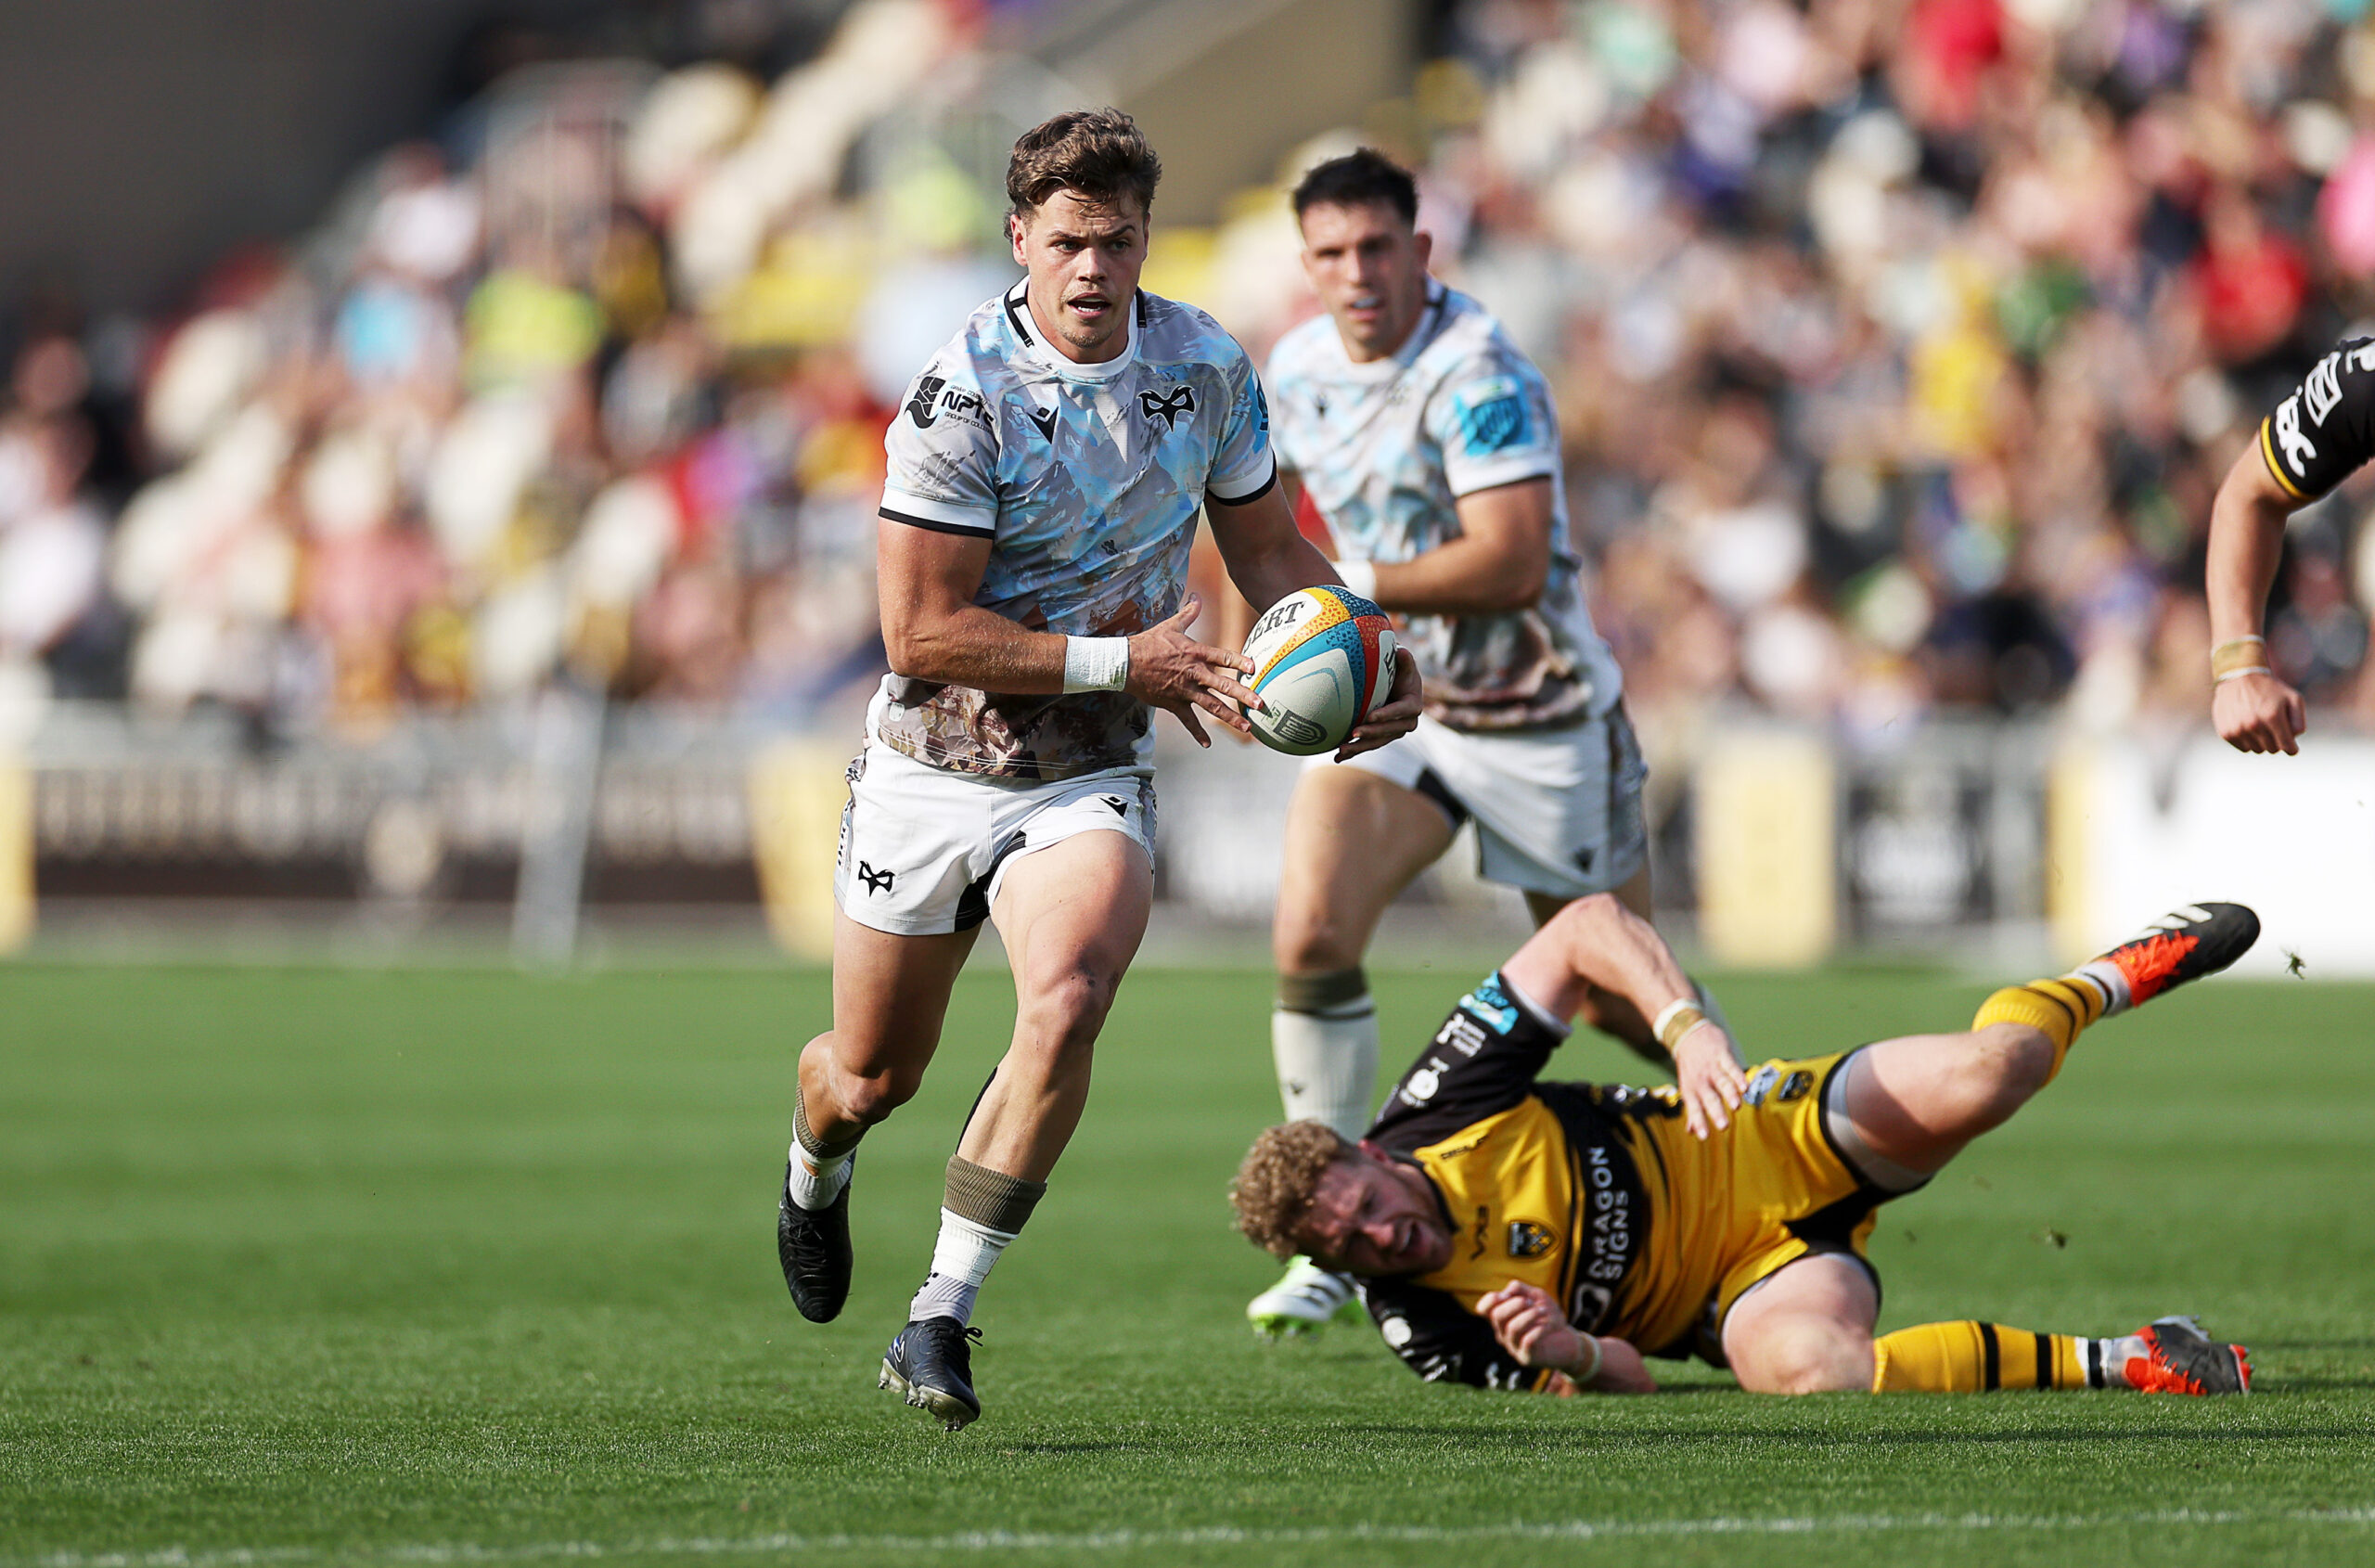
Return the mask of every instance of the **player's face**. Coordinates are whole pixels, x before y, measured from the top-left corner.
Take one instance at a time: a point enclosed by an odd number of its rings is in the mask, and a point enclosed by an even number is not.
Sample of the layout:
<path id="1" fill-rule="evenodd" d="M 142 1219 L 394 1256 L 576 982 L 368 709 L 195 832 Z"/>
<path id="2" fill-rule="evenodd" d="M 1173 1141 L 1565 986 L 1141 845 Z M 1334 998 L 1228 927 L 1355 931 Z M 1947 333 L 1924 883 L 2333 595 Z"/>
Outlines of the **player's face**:
<path id="1" fill-rule="evenodd" d="M 1117 205 L 1062 188 L 1039 205 L 1028 217 L 1008 220 L 1015 261 L 1028 271 L 1027 298 L 1036 322 L 1060 351 L 1078 364 L 1106 363 L 1119 356 L 1129 344 L 1128 327 L 1147 246 L 1148 217 L 1134 197 L 1123 195 Z"/>
<path id="2" fill-rule="evenodd" d="M 1414 230 L 1389 203 L 1379 201 L 1354 205 L 1316 204 L 1305 211 L 1301 221 L 1303 267 L 1314 290 L 1337 327 L 1351 359 L 1360 363 L 1383 357 L 1402 347 L 1424 308 L 1431 237 Z"/>
<path id="3" fill-rule="evenodd" d="M 1310 1212 L 1297 1237 L 1304 1253 L 1324 1266 L 1367 1278 L 1422 1274 L 1444 1266 L 1450 1260 L 1455 1241 L 1430 1185 L 1419 1173 L 1380 1157 L 1363 1148 L 1354 1157 L 1338 1160 L 1321 1176 Z"/>

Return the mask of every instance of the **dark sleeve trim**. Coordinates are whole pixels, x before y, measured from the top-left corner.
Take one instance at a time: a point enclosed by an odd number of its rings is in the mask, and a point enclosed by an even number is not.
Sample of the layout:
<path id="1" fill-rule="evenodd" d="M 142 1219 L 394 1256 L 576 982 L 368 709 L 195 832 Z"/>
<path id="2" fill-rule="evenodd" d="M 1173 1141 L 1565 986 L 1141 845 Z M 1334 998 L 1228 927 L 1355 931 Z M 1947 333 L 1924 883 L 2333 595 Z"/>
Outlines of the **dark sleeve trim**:
<path id="1" fill-rule="evenodd" d="M 2272 445 L 2269 418 L 2264 418 L 2259 430 L 2259 447 L 2267 469 L 2288 495 L 2298 500 L 2309 499 L 2284 471 Z"/>
<path id="2" fill-rule="evenodd" d="M 902 512 L 883 507 L 878 513 L 882 518 L 924 530 L 967 537 L 989 539 L 995 536 L 995 529 L 980 529 L 951 524 Z"/>
<path id="3" fill-rule="evenodd" d="M 1274 459 L 1273 468 L 1265 480 L 1256 490 L 1241 496 L 1225 497 L 1208 489 L 1205 495 L 1206 502 L 1233 507 L 1242 507 L 1259 499 L 1275 488 L 1278 482 L 1278 469 Z"/>

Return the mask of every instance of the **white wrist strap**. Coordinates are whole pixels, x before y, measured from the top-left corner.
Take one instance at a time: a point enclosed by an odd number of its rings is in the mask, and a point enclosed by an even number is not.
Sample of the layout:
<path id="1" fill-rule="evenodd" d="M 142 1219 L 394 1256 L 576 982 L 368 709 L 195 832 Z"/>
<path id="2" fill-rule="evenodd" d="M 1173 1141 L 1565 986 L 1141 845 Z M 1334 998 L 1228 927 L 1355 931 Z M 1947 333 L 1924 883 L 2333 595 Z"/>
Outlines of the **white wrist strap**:
<path id="1" fill-rule="evenodd" d="M 1659 1013 L 1652 1023 L 1653 1035 L 1671 1055 L 1683 1037 L 1708 1021 L 1703 1010 L 1694 998 L 1682 998 L 1671 1003 Z"/>
<path id="2" fill-rule="evenodd" d="M 1121 689 L 1126 683 L 1129 662 L 1128 637 L 1099 637 L 1066 636 L 1064 693 Z"/>
<path id="3" fill-rule="evenodd" d="M 1334 563 L 1336 571 L 1344 586 L 1359 597 L 1374 601 L 1376 597 L 1376 568 L 1373 562 L 1366 559 L 1340 559 Z"/>
<path id="4" fill-rule="evenodd" d="M 1579 1368 L 1568 1369 L 1567 1375 L 1579 1386 L 1588 1386 L 1597 1377 L 1604 1364 L 1604 1351 L 1598 1337 L 1585 1332 L 1581 1337 L 1589 1356 L 1588 1361 Z"/>

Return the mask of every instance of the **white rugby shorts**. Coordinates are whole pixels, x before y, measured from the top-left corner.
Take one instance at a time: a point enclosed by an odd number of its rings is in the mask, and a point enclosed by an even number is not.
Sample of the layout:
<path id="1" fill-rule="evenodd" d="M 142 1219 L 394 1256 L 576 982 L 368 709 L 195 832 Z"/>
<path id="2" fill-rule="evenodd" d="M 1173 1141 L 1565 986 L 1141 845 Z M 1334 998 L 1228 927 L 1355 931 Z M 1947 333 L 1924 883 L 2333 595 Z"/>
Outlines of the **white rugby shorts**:
<path id="1" fill-rule="evenodd" d="M 1628 718 L 1620 703 L 1600 716 L 1558 730 L 1502 733 L 1457 731 L 1424 716 L 1410 735 L 1340 765 L 1325 754 L 1310 759 L 1305 767 L 1345 766 L 1363 769 L 1433 800 L 1457 825 L 1471 818 L 1475 821 L 1482 878 L 1516 888 L 1569 899 L 1617 889 L 1647 863 L 1647 831 L 1640 796 L 1648 771 Z"/>
<path id="2" fill-rule="evenodd" d="M 1006 780 L 931 767 L 869 739 L 846 773 L 851 791 L 841 820 L 835 893 L 840 909 L 856 922 L 893 935 L 938 934 L 970 929 L 987 918 L 1006 869 L 1016 857 L 1088 831 L 1119 831 L 1138 843 L 1152 866 L 1156 798 L 1150 769 L 1123 766 L 1054 782 Z"/>

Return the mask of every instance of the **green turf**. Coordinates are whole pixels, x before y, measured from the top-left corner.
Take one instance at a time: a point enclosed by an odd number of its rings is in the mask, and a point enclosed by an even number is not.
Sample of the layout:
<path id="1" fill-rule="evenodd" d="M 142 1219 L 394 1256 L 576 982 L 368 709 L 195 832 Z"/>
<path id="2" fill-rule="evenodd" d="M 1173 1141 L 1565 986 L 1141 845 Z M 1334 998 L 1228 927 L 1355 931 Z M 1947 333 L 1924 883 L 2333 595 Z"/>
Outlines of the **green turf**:
<path id="1" fill-rule="evenodd" d="M 1554 1402 L 1419 1385 L 1363 1330 L 1308 1345 L 1259 1346 L 1239 1314 L 1269 1266 L 1228 1232 L 1221 1191 L 1247 1137 L 1270 1115 L 1263 976 L 1147 972 L 1131 979 L 1102 1049 L 1098 1098 L 1047 1202 L 983 1297 L 985 1420 L 952 1438 L 874 1387 L 876 1360 L 927 1260 L 943 1160 L 1011 1018 L 1002 976 L 968 977 L 925 1095 L 868 1141 L 859 1170 L 857 1290 L 841 1321 L 815 1329 L 790 1311 L 769 1244 L 794 1047 L 822 1019 L 822 976 L 728 973 L 531 981 L 502 974 L 19 968 L 0 979 L 0 1565 L 476 1561 L 1250 1562 L 2201 1562 L 2375 1561 L 2375 1191 L 2369 989 L 2215 983 L 2092 1035 L 2048 1094 L 1922 1193 L 1884 1212 L 1874 1252 L 1889 1285 L 1883 1326 L 1978 1314 L 2025 1326 L 2103 1333 L 2182 1308 L 2254 1344 L 2262 1394 L 2223 1403 L 2103 1395 L 1757 1399 L 1693 1367 L 1648 1400 Z M 1960 1022 L 1979 992 L 1936 976 L 1865 971 L 1726 983 L 1726 1003 L 1753 1047 L 1786 1055 Z M 1414 1047 L 1467 975 L 1381 976 L 1386 1037 Z M 1571 1047 L 1571 1075 L 1622 1075 L 1608 1047 Z"/>

